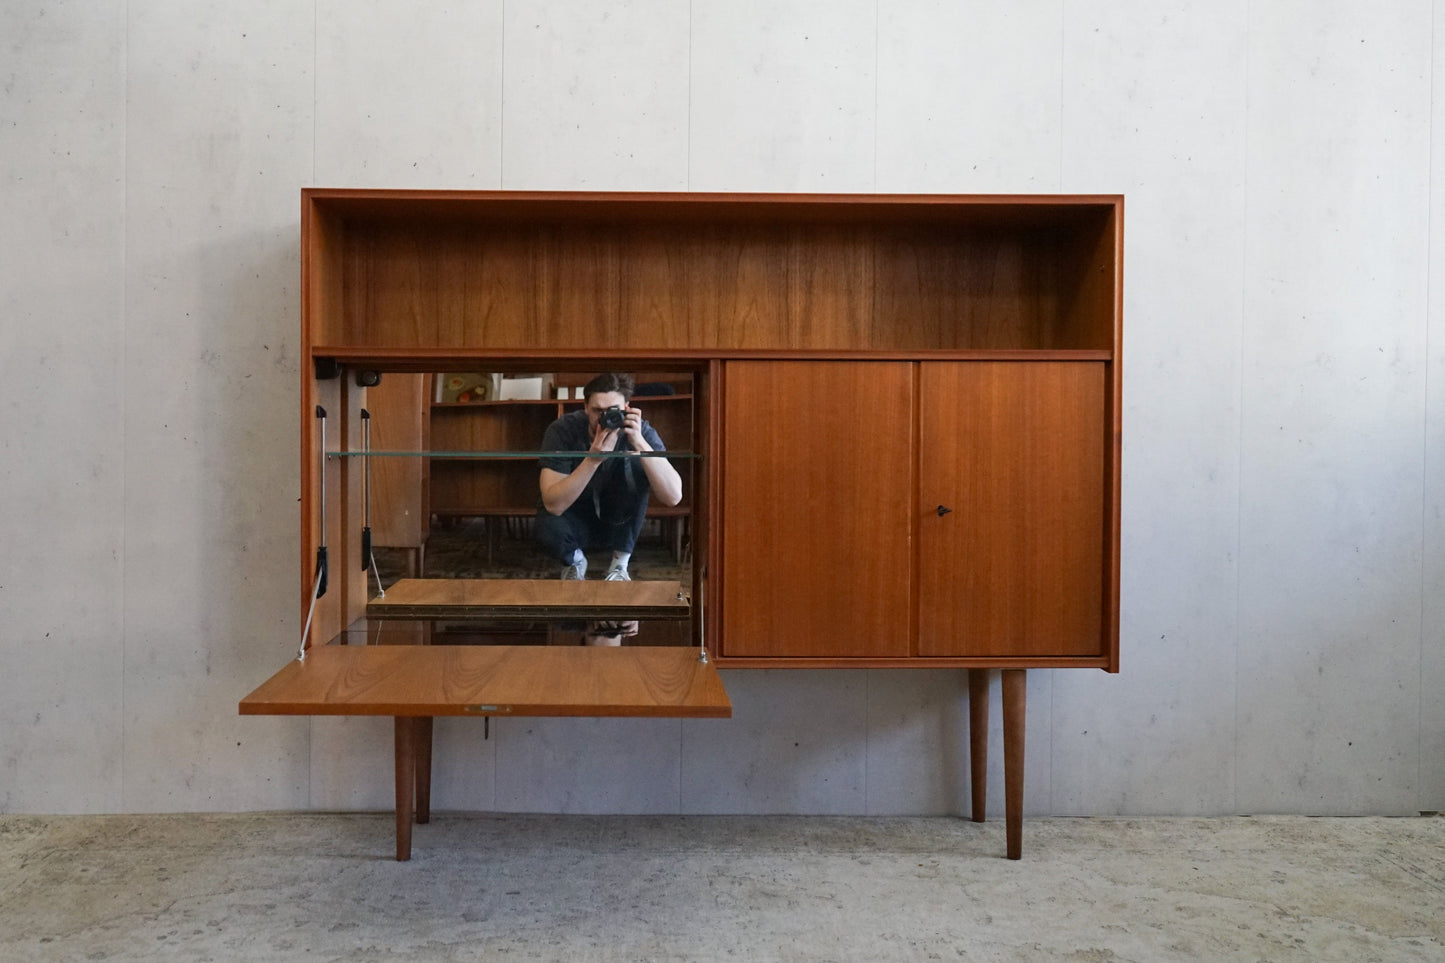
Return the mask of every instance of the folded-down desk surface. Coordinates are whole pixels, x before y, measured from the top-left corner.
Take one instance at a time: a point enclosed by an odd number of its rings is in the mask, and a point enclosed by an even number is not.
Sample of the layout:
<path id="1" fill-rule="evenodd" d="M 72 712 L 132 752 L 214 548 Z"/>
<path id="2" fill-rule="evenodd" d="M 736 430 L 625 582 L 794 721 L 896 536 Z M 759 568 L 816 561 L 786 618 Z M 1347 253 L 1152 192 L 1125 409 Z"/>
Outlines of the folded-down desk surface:
<path id="1" fill-rule="evenodd" d="M 375 638 L 392 637 L 404 644 L 335 644 L 310 647 L 304 660 L 291 662 L 240 702 L 242 714 L 438 716 L 455 715 L 730 717 L 732 708 L 714 665 L 701 661 L 699 648 L 643 646 L 614 647 L 405 644 L 408 633 L 377 633 Z M 509 618 L 686 619 L 692 611 L 677 582 L 649 581 L 625 582 L 534 580 L 403 579 L 368 604 L 367 619 L 452 620 Z"/>
<path id="2" fill-rule="evenodd" d="M 699 649 L 672 647 L 329 645 L 310 648 L 304 661 L 293 661 L 240 702 L 241 714 L 431 716 L 468 715 L 696 717 L 730 718 L 731 705 L 714 664 L 699 661 Z"/>

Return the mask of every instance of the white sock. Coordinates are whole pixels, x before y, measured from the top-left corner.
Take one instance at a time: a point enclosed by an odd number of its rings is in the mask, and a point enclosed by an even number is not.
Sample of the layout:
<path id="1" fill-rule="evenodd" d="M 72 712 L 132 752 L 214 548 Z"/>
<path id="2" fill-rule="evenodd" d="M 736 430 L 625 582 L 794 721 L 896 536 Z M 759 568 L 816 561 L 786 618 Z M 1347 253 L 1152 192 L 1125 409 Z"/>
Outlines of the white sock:
<path id="1" fill-rule="evenodd" d="M 630 552 L 614 552 L 612 558 L 610 569 L 616 570 L 617 569 L 626 570 L 631 554 Z"/>
<path id="2" fill-rule="evenodd" d="M 587 567 L 587 560 L 585 555 L 580 549 L 576 549 L 573 558 L 569 564 L 579 567 L 579 575 L 585 575 Z"/>

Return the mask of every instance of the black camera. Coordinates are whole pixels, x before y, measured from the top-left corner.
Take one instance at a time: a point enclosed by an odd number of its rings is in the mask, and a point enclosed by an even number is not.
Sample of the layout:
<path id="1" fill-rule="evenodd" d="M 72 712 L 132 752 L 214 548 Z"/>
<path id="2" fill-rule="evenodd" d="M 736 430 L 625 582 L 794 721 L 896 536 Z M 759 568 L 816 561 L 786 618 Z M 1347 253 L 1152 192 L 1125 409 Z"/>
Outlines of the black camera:
<path id="1" fill-rule="evenodd" d="M 598 423 L 600 428 L 606 430 L 622 429 L 625 421 L 625 409 L 618 406 L 611 406 L 600 414 Z"/>

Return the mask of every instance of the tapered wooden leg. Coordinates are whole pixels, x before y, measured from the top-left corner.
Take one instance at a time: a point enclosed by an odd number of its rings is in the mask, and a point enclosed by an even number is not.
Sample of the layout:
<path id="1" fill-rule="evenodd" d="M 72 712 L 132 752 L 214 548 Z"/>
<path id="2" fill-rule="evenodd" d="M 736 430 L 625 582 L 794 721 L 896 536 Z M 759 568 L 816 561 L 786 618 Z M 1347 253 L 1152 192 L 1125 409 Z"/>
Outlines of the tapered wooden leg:
<path id="1" fill-rule="evenodd" d="M 406 861 L 410 859 L 416 780 L 416 727 L 411 717 L 395 717 L 396 855 L 397 861 Z"/>
<path id="2" fill-rule="evenodd" d="M 430 800 L 432 749 L 434 722 L 433 717 L 422 717 L 414 720 L 416 728 L 415 801 L 415 823 L 424 824 L 429 823 L 430 813 Z"/>
<path id="3" fill-rule="evenodd" d="M 1002 674 L 1006 809 L 1006 846 L 1008 859 L 1021 859 L 1023 797 L 1024 787 L 1026 672 L 1021 669 L 1005 669 Z"/>
<path id="4" fill-rule="evenodd" d="M 989 705 L 989 671 L 984 669 L 969 669 L 968 674 L 972 821 L 985 822 L 986 800 Z"/>

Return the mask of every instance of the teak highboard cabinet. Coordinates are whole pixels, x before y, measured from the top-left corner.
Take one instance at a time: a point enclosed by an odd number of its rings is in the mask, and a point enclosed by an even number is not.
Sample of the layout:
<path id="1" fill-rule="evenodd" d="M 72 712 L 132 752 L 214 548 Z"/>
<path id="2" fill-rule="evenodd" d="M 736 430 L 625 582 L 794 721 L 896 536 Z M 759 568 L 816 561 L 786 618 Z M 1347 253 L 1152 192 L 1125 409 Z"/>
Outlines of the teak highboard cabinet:
<path id="1" fill-rule="evenodd" d="M 730 715 L 717 668 L 914 667 L 969 670 L 973 818 L 982 820 L 989 670 L 1003 669 L 1008 856 L 1020 855 L 1025 670 L 1042 666 L 1118 670 L 1122 197 L 538 193 L 306 189 L 302 197 L 302 325 L 308 364 L 302 380 L 302 612 L 312 610 L 319 547 L 330 550 L 330 590 L 315 601 L 302 658 L 241 702 L 246 713 L 383 714 L 396 717 L 398 858 L 409 854 L 411 823 L 426 820 L 433 715 Z M 572 649 L 341 644 L 371 641 L 377 618 L 406 618 L 405 604 L 368 617 L 365 577 L 359 563 L 363 487 L 359 373 L 642 369 L 690 372 L 695 415 L 691 437 L 692 583 L 651 612 L 685 620 L 695 648 Z"/>

